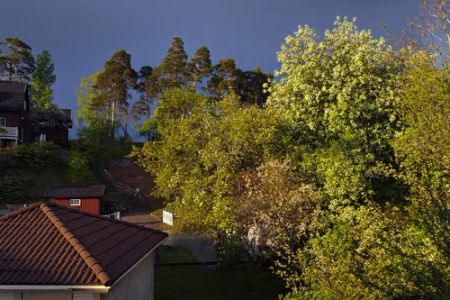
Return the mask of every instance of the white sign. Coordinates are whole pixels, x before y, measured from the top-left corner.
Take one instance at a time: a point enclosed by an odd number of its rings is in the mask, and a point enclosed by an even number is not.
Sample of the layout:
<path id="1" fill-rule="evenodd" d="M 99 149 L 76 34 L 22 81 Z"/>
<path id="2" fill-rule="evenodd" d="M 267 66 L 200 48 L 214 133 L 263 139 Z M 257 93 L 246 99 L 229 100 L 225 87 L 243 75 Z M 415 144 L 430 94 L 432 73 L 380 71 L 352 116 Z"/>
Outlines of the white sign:
<path id="1" fill-rule="evenodd" d="M 167 211 L 163 210 L 163 223 L 173 226 L 173 214 Z"/>

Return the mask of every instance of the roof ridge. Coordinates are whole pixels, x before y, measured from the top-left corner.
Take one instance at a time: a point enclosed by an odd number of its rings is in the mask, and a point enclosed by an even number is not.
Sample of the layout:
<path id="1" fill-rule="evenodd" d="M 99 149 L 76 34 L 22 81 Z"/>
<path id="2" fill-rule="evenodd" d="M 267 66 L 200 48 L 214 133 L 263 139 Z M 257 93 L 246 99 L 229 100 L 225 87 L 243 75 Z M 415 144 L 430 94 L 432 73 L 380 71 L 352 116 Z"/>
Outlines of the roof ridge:
<path id="1" fill-rule="evenodd" d="M 156 229 L 139 225 L 125 221 L 115 219 L 106 217 L 103 216 L 90 213 L 76 209 L 64 206 L 59 205 L 54 203 L 50 203 L 49 206 L 53 206 L 58 208 L 59 209 L 65 210 L 70 212 L 74 212 L 78 214 L 81 214 L 99 219 L 115 223 L 125 225 L 143 230 L 152 232 L 164 235 L 168 234 L 164 232 Z"/>
<path id="2" fill-rule="evenodd" d="M 69 185 L 71 186 L 65 185 L 56 185 L 48 186 L 48 188 L 66 188 L 83 187 L 97 187 L 101 186 L 102 187 L 106 187 L 106 185 L 104 184 L 92 184 L 90 185 Z"/>
<path id="3" fill-rule="evenodd" d="M 86 264 L 93 272 L 99 280 L 101 282 L 105 285 L 109 285 L 112 281 L 111 277 L 99 262 L 95 258 L 85 247 L 70 231 L 61 221 L 58 217 L 51 209 L 48 205 L 44 203 L 40 203 L 39 207 L 44 213 L 61 234 L 70 244 L 75 250 L 82 258 Z"/>

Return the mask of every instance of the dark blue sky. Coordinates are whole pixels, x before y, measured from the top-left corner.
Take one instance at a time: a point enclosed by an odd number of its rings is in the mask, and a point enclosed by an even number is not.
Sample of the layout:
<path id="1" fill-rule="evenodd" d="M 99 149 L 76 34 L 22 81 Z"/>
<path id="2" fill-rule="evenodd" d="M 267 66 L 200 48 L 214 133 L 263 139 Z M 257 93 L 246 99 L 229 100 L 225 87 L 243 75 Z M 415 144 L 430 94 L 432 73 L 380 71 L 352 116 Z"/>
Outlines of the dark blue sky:
<path id="1" fill-rule="evenodd" d="M 271 72 L 277 67 L 276 54 L 285 37 L 295 31 L 298 25 L 308 24 L 321 32 L 331 26 L 336 16 L 358 17 L 359 28 L 371 28 L 376 36 L 387 35 L 386 26 L 391 35 L 397 34 L 408 25 L 405 17 L 417 15 L 419 0 L 75 0 L 71 1 L 51 0 L 4 0 L 1 5 L 0 30 L 0 40 L 7 36 L 17 36 L 32 46 L 35 54 L 45 49 L 52 53 L 58 81 L 54 84 L 55 103 L 60 106 L 75 109 L 76 88 L 81 77 L 100 69 L 115 50 L 123 48 L 132 54 L 132 62 L 136 69 L 145 64 L 154 65 L 159 64 L 167 49 L 173 36 L 182 36 L 186 49 L 190 55 L 198 46 L 207 45 L 210 49 L 214 62 L 227 57 L 235 58 L 240 68 L 251 69 L 259 65 L 266 71 Z"/>

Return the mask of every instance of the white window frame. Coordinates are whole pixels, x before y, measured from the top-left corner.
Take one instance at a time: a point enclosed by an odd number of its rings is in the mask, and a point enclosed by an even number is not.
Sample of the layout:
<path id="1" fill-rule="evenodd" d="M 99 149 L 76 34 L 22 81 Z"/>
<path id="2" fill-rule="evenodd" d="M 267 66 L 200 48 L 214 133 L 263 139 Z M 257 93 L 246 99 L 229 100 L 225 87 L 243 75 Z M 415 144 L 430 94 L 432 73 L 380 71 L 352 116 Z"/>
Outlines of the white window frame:
<path id="1" fill-rule="evenodd" d="M 7 123 L 6 117 L 0 117 L 0 126 L 2 127 L 6 127 L 6 121 Z"/>
<path id="2" fill-rule="evenodd" d="M 71 198 L 69 202 L 70 206 L 81 206 L 81 199 L 79 198 L 73 198 L 72 200 Z"/>

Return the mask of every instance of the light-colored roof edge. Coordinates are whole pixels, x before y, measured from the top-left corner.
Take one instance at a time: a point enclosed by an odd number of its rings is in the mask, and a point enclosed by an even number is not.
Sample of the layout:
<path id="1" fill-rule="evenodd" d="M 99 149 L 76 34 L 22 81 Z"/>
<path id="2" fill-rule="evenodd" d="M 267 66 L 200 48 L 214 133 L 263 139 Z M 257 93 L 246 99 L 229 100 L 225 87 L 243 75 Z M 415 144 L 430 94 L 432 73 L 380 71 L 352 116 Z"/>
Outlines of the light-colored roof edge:
<path id="1" fill-rule="evenodd" d="M 110 287 L 103 285 L 0 285 L 0 291 L 58 291 L 62 291 L 66 290 L 77 291 L 87 291 L 97 293 L 107 293 Z"/>
<path id="2" fill-rule="evenodd" d="M 115 286 L 118 282 L 134 269 L 144 260 L 158 248 L 165 239 L 167 239 L 167 236 L 165 237 L 149 251 L 144 255 L 129 268 L 118 278 L 114 281 L 110 287 L 111 288 Z"/>

